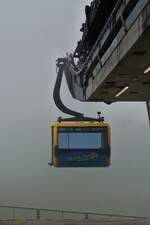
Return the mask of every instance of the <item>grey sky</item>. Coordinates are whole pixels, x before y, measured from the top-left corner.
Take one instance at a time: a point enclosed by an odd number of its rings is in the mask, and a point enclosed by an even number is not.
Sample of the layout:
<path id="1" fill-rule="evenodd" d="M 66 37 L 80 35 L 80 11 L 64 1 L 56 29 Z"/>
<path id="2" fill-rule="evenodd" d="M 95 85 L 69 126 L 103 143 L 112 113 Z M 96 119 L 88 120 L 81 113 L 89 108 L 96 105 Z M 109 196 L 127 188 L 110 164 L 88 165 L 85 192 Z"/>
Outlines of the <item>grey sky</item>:
<path id="1" fill-rule="evenodd" d="M 56 75 L 55 70 L 55 59 L 64 55 L 66 51 L 70 51 L 74 49 L 77 41 L 80 37 L 79 29 L 84 18 L 84 5 L 91 1 L 69 0 L 0 0 L 0 116 L 0 204 L 21 205 L 40 207 L 59 208 L 79 210 L 141 215 L 145 215 L 149 216 L 150 200 L 150 178 L 149 174 L 150 168 L 150 132 L 145 104 L 141 103 L 116 103 L 110 106 L 99 103 L 81 103 L 72 99 L 66 87 L 65 81 L 63 82 L 62 95 L 66 104 L 80 110 L 88 115 L 94 116 L 98 110 L 102 110 L 106 120 L 112 124 L 112 166 L 107 169 L 56 169 L 48 167 L 48 161 L 50 161 L 51 151 L 50 143 L 51 139 L 51 133 L 48 127 L 48 122 L 56 120 L 61 114 L 56 108 L 53 102 L 52 95 L 52 91 Z"/>

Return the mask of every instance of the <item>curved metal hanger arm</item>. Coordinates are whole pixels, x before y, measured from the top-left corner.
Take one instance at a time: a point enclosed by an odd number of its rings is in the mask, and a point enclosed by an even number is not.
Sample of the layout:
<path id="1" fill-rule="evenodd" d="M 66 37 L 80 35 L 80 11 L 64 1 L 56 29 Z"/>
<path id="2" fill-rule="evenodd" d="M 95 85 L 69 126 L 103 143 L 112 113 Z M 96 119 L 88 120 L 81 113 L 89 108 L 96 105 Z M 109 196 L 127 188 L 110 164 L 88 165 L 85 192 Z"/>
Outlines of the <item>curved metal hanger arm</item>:
<path id="1" fill-rule="evenodd" d="M 53 96 L 54 101 L 57 107 L 64 113 L 69 114 L 75 117 L 81 118 L 85 117 L 83 116 L 85 115 L 78 112 L 72 110 L 65 106 L 62 101 L 60 95 L 60 91 L 63 75 L 64 70 L 66 61 L 66 58 L 60 58 L 57 60 L 57 64 L 56 64 L 58 69 L 57 74 L 56 82 L 54 87 Z"/>

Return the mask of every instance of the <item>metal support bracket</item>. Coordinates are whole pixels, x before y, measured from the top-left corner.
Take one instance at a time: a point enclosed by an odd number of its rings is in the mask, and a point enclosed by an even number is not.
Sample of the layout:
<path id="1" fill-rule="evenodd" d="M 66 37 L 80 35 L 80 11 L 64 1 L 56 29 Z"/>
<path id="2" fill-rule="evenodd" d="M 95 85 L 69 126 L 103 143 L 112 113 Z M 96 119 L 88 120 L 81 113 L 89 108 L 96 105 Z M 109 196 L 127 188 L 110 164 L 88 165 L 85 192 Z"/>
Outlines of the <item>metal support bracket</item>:
<path id="1" fill-rule="evenodd" d="M 60 117 L 58 118 L 58 122 L 61 122 L 59 123 L 64 122 L 100 122 L 98 123 L 103 122 L 104 122 L 104 117 L 101 116 L 101 112 L 96 113 L 98 114 L 98 118 L 84 117 L 78 117 L 64 118 Z"/>

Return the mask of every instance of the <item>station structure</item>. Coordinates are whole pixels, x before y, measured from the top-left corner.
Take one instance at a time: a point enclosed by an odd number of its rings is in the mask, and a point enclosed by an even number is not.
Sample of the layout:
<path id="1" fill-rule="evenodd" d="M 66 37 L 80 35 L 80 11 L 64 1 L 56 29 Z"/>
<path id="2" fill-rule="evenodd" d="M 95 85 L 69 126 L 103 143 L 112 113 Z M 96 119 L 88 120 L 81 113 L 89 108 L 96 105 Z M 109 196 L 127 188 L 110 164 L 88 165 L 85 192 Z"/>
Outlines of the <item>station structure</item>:
<path id="1" fill-rule="evenodd" d="M 108 104 L 115 102 L 146 102 L 149 118 L 150 120 L 150 37 L 150 0 L 119 0 L 111 1 L 111 5 L 109 0 L 93 0 L 90 5 L 85 7 L 86 20 L 81 27 L 82 37 L 80 41 L 78 41 L 77 46 L 74 52 L 66 55 L 66 56 L 61 62 L 61 70 L 64 72 L 68 86 L 73 98 L 77 99 L 84 102 L 104 102 Z"/>

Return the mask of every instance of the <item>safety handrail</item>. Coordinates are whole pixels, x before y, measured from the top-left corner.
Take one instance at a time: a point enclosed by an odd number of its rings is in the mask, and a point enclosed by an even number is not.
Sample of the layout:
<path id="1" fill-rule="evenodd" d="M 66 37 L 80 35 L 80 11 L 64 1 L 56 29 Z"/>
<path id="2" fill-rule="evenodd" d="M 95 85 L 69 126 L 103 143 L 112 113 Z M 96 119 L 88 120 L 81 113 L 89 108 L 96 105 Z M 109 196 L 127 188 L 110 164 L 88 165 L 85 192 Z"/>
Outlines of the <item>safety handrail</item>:
<path id="1" fill-rule="evenodd" d="M 43 212 L 60 213 L 60 216 L 64 218 L 65 216 L 65 214 L 76 215 L 81 215 L 85 218 L 83 219 L 89 219 L 91 215 L 92 216 L 100 216 L 105 217 L 116 218 L 114 217 L 125 219 L 147 219 L 146 217 L 123 215 L 119 214 L 101 213 L 88 212 L 76 211 L 67 210 L 59 209 L 60 210 L 56 209 L 42 208 L 26 207 L 12 206 L 0 205 L 0 209 L 7 209 L 12 210 L 12 217 L 10 218 L 6 218 L 9 220 L 16 220 L 18 215 L 17 214 L 17 210 L 26 210 L 35 211 L 35 220 L 40 220 L 42 215 L 42 211 Z M 1 217 L 0 219 L 1 221 Z M 29 217 L 28 219 L 30 219 Z"/>

